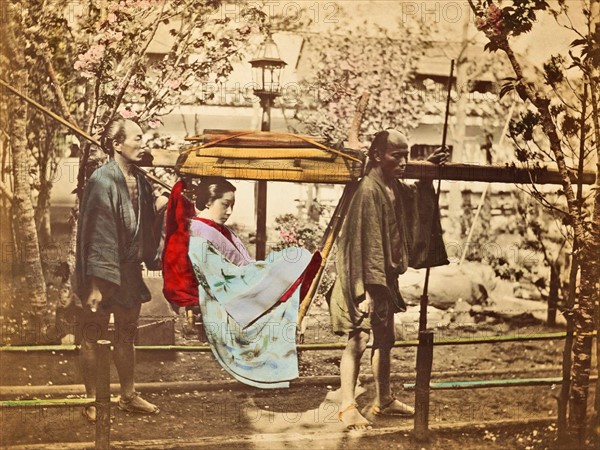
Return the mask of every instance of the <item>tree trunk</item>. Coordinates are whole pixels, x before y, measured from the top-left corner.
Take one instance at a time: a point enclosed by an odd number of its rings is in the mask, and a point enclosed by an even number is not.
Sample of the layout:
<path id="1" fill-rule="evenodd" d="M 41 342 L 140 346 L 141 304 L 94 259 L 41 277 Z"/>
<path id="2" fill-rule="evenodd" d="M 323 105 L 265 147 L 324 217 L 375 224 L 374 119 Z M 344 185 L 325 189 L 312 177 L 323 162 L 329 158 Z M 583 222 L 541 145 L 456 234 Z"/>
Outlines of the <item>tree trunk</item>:
<path id="1" fill-rule="evenodd" d="M 582 251 L 580 256 L 581 266 L 580 292 L 579 301 L 574 311 L 576 337 L 574 342 L 572 375 L 573 383 L 569 405 L 573 416 L 570 421 L 577 433 L 581 444 L 584 440 L 585 436 L 587 413 L 587 399 L 591 366 L 593 332 L 596 327 L 595 318 L 599 302 L 600 274 L 600 179 L 600 158 L 597 162 L 596 180 L 592 213 L 591 228 L 587 234 L 577 238 L 581 243 Z M 600 138 L 600 131 L 598 121 L 598 98 L 595 92 L 595 83 L 592 82 L 590 87 L 594 126 L 594 135 L 596 140 Z M 596 141 L 597 156 L 600 157 L 600 147 Z M 583 217 L 577 217 L 578 221 L 583 222 Z"/>
<path id="2" fill-rule="evenodd" d="M 50 202 L 50 194 L 52 187 L 52 183 L 42 179 L 40 181 L 40 191 L 38 195 L 37 203 L 35 211 L 35 220 L 38 232 L 39 243 L 43 246 L 45 246 L 51 242 Z M 45 168 L 40 167 L 40 170 Z"/>
<path id="3" fill-rule="evenodd" d="M 597 179 L 600 177 L 600 150 L 597 155 L 599 168 L 596 172 L 596 193 L 594 196 L 594 211 L 592 215 L 594 239 L 595 239 L 592 257 L 592 263 L 589 269 L 591 272 L 589 282 L 590 280 L 591 288 L 596 297 L 594 303 L 596 310 L 596 315 L 595 319 L 596 323 L 596 369 L 600 371 L 600 343 L 598 342 L 600 335 L 600 286 L 598 286 L 600 278 L 600 180 Z M 593 427 L 598 435 L 600 432 L 600 376 L 596 381 L 596 396 L 594 406 L 596 414 Z M 598 146 L 600 146 L 600 142 L 596 141 Z M 593 281 L 595 279 L 595 288 Z"/>
<path id="4" fill-rule="evenodd" d="M 525 81 L 522 69 L 518 62 L 514 53 L 505 41 L 502 48 L 507 55 L 520 82 L 516 88 L 521 98 L 530 100 L 537 109 L 540 116 L 540 123 L 549 140 L 550 147 L 554 155 L 558 171 L 561 175 L 563 188 L 569 210 L 569 214 L 572 219 L 575 238 L 580 244 L 581 277 L 579 302 L 575 305 L 573 317 L 575 333 L 573 344 L 572 385 L 569 406 L 569 424 L 580 440 L 584 439 L 587 413 L 587 400 L 591 360 L 591 332 L 594 327 L 594 303 L 597 294 L 594 289 L 598 279 L 598 252 L 597 247 L 598 235 L 588 236 L 582 216 L 578 212 L 578 206 L 569 176 L 569 172 L 556 125 L 550 112 L 550 100 L 534 90 L 534 85 Z M 596 203 L 598 200 L 598 191 L 596 190 Z M 598 230 L 597 219 L 594 228 Z"/>
<path id="5" fill-rule="evenodd" d="M 15 98 L 11 103 L 12 107 L 9 129 L 12 147 L 12 156 L 14 187 L 14 214 L 17 226 L 19 260 L 24 270 L 26 292 L 22 301 L 28 301 L 35 313 L 46 305 L 46 288 L 43 274 L 33 207 L 31 196 L 29 157 L 26 132 L 27 114 L 27 104 L 23 101 Z M 17 90 L 24 92 L 27 85 L 27 70 L 25 65 L 24 44 L 18 37 L 21 33 L 18 32 L 18 15 L 10 16 L 11 7 L 9 4 L 9 20 L 13 18 L 5 29 L 5 37 L 8 51 L 12 53 L 10 59 L 12 80 Z"/>
<path id="6" fill-rule="evenodd" d="M 592 219 L 592 232 L 593 236 L 592 245 L 592 254 L 595 250 L 595 254 L 590 255 L 594 258 L 595 273 L 591 273 L 592 279 L 599 283 L 600 276 L 600 264 L 598 261 L 600 250 L 600 115 L 599 100 L 597 90 L 599 85 L 597 81 L 598 69 L 590 64 L 590 73 L 597 75 L 589 77 L 591 102 L 592 104 L 592 119 L 596 152 L 596 181 Z M 596 360 L 597 368 L 600 368 L 600 346 L 598 342 L 598 336 L 600 336 L 600 286 L 596 285 L 595 298 L 596 344 Z M 600 430 L 600 379 L 596 380 L 595 403 L 595 418 L 593 426 L 594 430 Z M 595 18 L 594 28 L 597 35 L 600 34 L 600 0 L 595 0 L 592 4 L 592 13 L 591 17 Z"/>
<path id="7" fill-rule="evenodd" d="M 487 37 L 499 49 L 506 53 L 515 74 L 517 82 L 515 88 L 521 99 L 528 100 L 537 108 L 540 118 L 540 124 L 549 141 L 550 148 L 554 156 L 557 168 L 561 176 L 564 195 L 567 201 L 569 217 L 572 221 L 575 242 L 580 251 L 576 259 L 580 262 L 581 272 L 579 299 L 573 310 L 573 322 L 575 334 L 573 344 L 572 386 L 569 407 L 569 423 L 581 441 L 584 439 L 586 426 L 586 411 L 591 361 L 592 335 L 594 328 L 594 311 L 598 301 L 598 284 L 600 277 L 600 179 L 600 158 L 597 162 L 596 180 L 591 231 L 587 226 L 581 212 L 581 203 L 576 200 L 569 176 L 569 172 L 557 125 L 550 111 L 551 99 L 545 95 L 539 86 L 527 79 L 519 62 L 509 43 L 507 35 L 492 35 L 488 32 Z M 597 101 L 594 97 L 595 77 L 590 77 L 592 100 L 595 122 L 594 130 L 596 135 L 595 143 L 598 156 L 600 156 L 600 146 L 598 140 L 600 136 L 597 120 Z M 593 0 L 590 6 L 594 13 L 587 15 L 590 21 L 589 25 L 595 25 L 592 21 L 597 20 L 600 4 L 599 0 Z M 485 7 L 475 5 L 475 0 L 468 0 L 474 13 L 481 17 Z M 597 68 L 593 67 L 591 60 L 585 63 L 588 67 L 583 74 L 597 74 Z M 591 32 L 586 38 L 592 39 Z M 596 25 L 595 32 L 600 29 Z"/>
<path id="8" fill-rule="evenodd" d="M 550 262 L 550 272 L 549 291 L 548 298 L 547 321 L 548 326 L 556 326 L 556 316 L 558 305 L 560 281 L 560 265 L 557 258 L 556 260 Z"/>
<path id="9" fill-rule="evenodd" d="M 566 337 L 562 355 L 562 377 L 561 390 L 558 399 L 557 428 L 559 443 L 564 444 L 568 441 L 568 425 L 567 421 L 568 415 L 568 408 L 571 385 L 571 378 L 570 373 L 572 365 L 573 333 L 574 329 L 572 309 L 576 298 L 576 284 L 579 267 L 578 259 L 576 255 L 577 242 L 575 241 L 573 247 L 573 253 L 571 259 L 571 264 L 569 280 L 569 290 L 564 312 L 567 325 Z"/>
<path id="10" fill-rule="evenodd" d="M 591 365 L 591 359 L 593 332 L 595 327 L 594 318 L 594 309 L 598 291 L 597 285 L 600 275 L 600 260 L 598 236 L 597 233 L 584 244 L 581 255 L 582 260 L 579 301 L 574 310 L 575 326 L 575 336 L 573 346 L 572 384 L 570 402 L 570 409 L 571 413 L 569 419 L 572 428 L 576 431 L 579 442 L 583 446 L 587 422 L 587 403 Z M 596 191 L 594 213 L 595 227 L 597 232 L 600 218 L 598 205 L 600 196 Z"/>

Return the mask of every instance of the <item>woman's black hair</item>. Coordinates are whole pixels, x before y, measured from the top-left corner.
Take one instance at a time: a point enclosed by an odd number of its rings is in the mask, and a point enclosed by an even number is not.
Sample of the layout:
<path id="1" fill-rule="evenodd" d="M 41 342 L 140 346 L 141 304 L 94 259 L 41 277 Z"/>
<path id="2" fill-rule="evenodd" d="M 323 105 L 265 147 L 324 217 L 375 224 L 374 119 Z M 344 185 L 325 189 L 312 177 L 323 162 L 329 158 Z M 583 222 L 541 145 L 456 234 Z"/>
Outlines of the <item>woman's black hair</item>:
<path id="1" fill-rule="evenodd" d="M 204 210 L 207 206 L 211 202 L 222 197 L 226 192 L 236 192 L 236 187 L 224 178 L 220 177 L 203 177 L 195 187 L 196 207 L 200 210 Z"/>

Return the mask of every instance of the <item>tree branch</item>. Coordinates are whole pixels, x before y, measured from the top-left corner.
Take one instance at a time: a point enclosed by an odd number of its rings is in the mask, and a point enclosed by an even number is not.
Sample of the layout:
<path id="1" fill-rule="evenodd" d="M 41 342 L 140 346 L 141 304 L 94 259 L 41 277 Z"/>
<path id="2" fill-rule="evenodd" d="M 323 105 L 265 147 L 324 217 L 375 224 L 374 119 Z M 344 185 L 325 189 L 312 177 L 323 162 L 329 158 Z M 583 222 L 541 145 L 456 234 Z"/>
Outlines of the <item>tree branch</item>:
<path id="1" fill-rule="evenodd" d="M 547 200 L 545 198 L 535 187 L 535 185 L 531 184 L 533 185 L 528 185 L 528 189 L 516 185 L 518 189 L 532 197 L 539 203 L 543 206 L 561 215 L 565 216 L 569 215 L 568 211 L 565 211 L 555 206 Z"/>
<path id="2" fill-rule="evenodd" d="M 555 161 L 560 175 L 569 211 L 572 217 L 577 217 L 576 201 L 561 145 L 556 126 L 552 119 L 549 109 L 550 101 L 544 96 L 538 94 L 524 76 L 522 68 L 510 46 L 506 38 L 500 42 L 500 48 L 506 53 L 518 79 L 517 91 L 522 99 L 527 99 L 537 108 L 542 120 L 542 126 L 550 141 L 550 147 L 555 157 Z M 581 223 L 575 219 L 574 226 L 577 235 L 583 237 L 584 230 Z"/>
<path id="3" fill-rule="evenodd" d="M 48 74 L 52 83 L 53 89 L 57 99 L 62 112 L 62 115 L 68 119 L 73 125 L 78 126 L 77 122 L 70 112 L 70 111 L 65 98 L 64 93 L 59 83 L 57 75 L 51 60 L 47 52 L 44 52 L 42 56 Z"/>
<path id="4" fill-rule="evenodd" d="M 163 19 L 163 15 L 166 4 L 166 0 L 163 1 L 161 9 L 150 33 L 149 37 L 143 45 L 139 49 L 135 56 L 132 64 L 122 80 L 121 84 L 121 88 L 117 95 L 112 109 L 109 116 L 109 119 L 115 116 L 118 108 L 120 105 L 131 80 L 131 78 L 142 58 L 145 54 L 147 49 L 154 38 L 160 24 Z"/>
<path id="5" fill-rule="evenodd" d="M 600 112 L 598 106 L 598 100 L 596 90 L 598 87 L 595 81 L 590 77 L 590 93 L 592 100 L 592 118 L 594 134 L 595 139 L 594 140 L 597 156 L 597 169 L 596 173 L 600 175 Z M 597 180 L 597 186 L 600 181 Z"/>

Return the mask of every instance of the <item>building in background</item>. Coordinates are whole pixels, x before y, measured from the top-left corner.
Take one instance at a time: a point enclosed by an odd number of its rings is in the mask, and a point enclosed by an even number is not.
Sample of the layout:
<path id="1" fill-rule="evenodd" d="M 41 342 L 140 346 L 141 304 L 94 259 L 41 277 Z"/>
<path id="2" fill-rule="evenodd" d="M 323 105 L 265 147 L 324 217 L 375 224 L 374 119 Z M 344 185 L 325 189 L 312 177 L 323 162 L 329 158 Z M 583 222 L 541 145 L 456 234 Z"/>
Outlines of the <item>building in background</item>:
<path id="1" fill-rule="evenodd" d="M 501 163 L 512 160 L 512 148 L 508 140 L 499 146 L 507 118 L 498 108 L 497 81 L 502 75 L 494 69 L 487 69 L 468 76 L 469 87 L 460 94 L 464 81 L 459 79 L 454 94 L 448 139 L 453 153 L 453 161 L 477 164 Z M 260 128 L 260 110 L 258 99 L 251 94 L 252 78 L 250 64 L 246 61 L 234 62 L 234 71 L 225 83 L 207 83 L 163 119 L 163 125 L 154 131 L 181 143 L 185 137 L 200 134 L 207 129 L 247 130 Z M 447 81 L 450 59 L 460 56 L 462 65 L 482 61 L 486 56 L 481 45 L 470 40 L 466 51 L 465 31 L 473 31 L 473 27 L 462 19 L 448 20 L 440 22 L 440 33 L 445 39 L 434 43 L 421 60 L 417 70 L 416 79 L 418 87 L 428 99 L 428 112 L 411 134 L 411 156 L 415 159 L 425 158 L 435 148 L 441 144 L 445 102 L 445 86 Z M 298 213 L 299 201 L 308 206 L 315 200 L 329 205 L 335 203 L 341 193 L 341 186 L 325 185 L 311 186 L 289 183 L 269 183 L 267 225 L 273 224 L 276 216 L 286 213 Z M 466 208 L 475 209 L 485 183 L 443 182 L 441 200 L 445 229 L 451 231 L 456 239 L 460 238 L 461 230 L 457 223 Z M 301 66 L 306 63 L 302 53 L 308 51 L 301 34 L 279 32 L 272 35 L 287 66 L 282 76 L 283 96 L 293 96 L 299 84 L 299 75 L 312 68 Z M 66 159 L 61 162 L 60 175 L 52 194 L 52 210 L 54 225 L 59 227 L 69 217 L 65 213 L 74 203 L 74 191 L 76 180 L 76 159 Z M 251 230 L 255 227 L 254 182 L 235 180 L 238 201 L 230 222 Z M 390 2 L 353 2 L 352 8 L 363 11 L 359 17 L 391 27 L 393 14 L 419 13 L 399 6 L 393 11 L 389 10 Z M 271 130 L 286 131 L 303 128 L 296 120 L 294 109 L 279 101 L 272 110 Z M 494 214 L 500 218 L 508 212 L 503 206 L 513 187 L 509 185 L 499 185 L 490 188 Z M 171 39 L 166 26 L 159 28 L 156 38 L 148 50 L 149 59 L 161 59 L 169 47 L 166 43 Z M 524 54 L 529 47 L 539 44 L 528 35 L 521 49 Z M 451 11 L 428 11 L 425 19 L 432 20 Z M 325 31 L 327 25 L 322 21 L 316 26 Z"/>

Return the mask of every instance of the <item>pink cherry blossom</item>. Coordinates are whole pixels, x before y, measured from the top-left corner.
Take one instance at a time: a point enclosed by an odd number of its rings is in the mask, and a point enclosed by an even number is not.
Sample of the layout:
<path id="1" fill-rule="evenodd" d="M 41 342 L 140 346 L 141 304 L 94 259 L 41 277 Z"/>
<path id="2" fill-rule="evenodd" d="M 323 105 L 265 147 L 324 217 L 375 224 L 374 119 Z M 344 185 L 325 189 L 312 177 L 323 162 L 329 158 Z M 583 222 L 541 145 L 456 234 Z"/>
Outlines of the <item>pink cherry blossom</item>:
<path id="1" fill-rule="evenodd" d="M 281 240 L 286 244 L 290 245 L 291 244 L 297 244 L 298 242 L 298 236 L 297 236 L 294 224 L 287 224 L 287 228 L 281 228 L 279 231 Z"/>
<path id="2" fill-rule="evenodd" d="M 74 70 L 85 72 L 80 75 L 89 78 L 89 74 L 95 71 L 98 65 L 104 56 L 106 48 L 103 44 L 95 44 L 90 47 L 85 53 L 78 55 L 78 59 L 74 64 Z"/>
<path id="3" fill-rule="evenodd" d="M 504 24 L 502 14 L 502 10 L 498 6 L 494 4 L 490 4 L 485 13 L 483 17 L 478 17 L 475 24 L 478 30 L 483 31 L 489 36 L 497 36 L 501 35 L 504 31 Z"/>
<path id="4" fill-rule="evenodd" d="M 127 119 L 131 119 L 137 117 L 137 113 L 128 109 L 124 109 L 118 112 L 123 118 Z"/>
<path id="5" fill-rule="evenodd" d="M 182 80 L 183 79 L 179 78 L 174 80 L 169 80 L 165 83 L 166 87 L 171 89 L 175 89 L 179 88 L 182 82 Z"/>
<path id="6" fill-rule="evenodd" d="M 147 121 L 148 126 L 153 129 L 157 128 L 162 125 L 162 121 L 160 119 L 156 118 L 155 118 Z"/>
<path id="7" fill-rule="evenodd" d="M 499 7 L 492 3 L 488 8 L 486 14 L 489 24 L 492 29 L 496 34 L 500 34 L 503 30 L 503 24 L 502 11 Z"/>
<path id="8" fill-rule="evenodd" d="M 476 28 L 481 31 L 485 28 L 487 24 L 486 20 L 482 17 L 478 17 L 475 22 Z"/>

